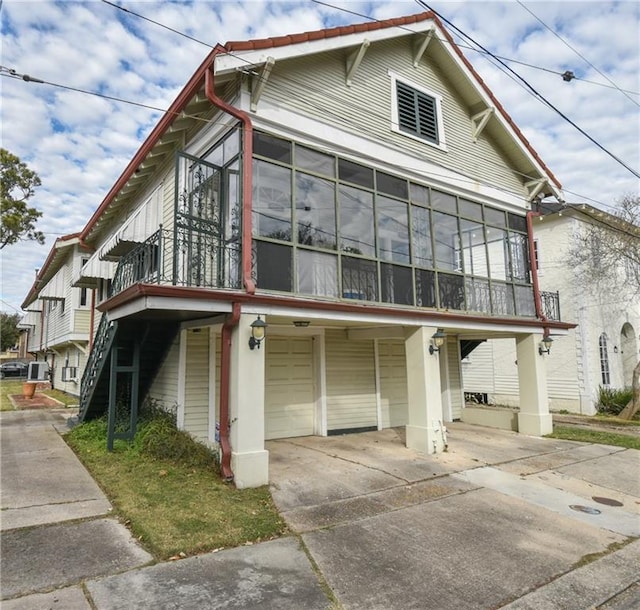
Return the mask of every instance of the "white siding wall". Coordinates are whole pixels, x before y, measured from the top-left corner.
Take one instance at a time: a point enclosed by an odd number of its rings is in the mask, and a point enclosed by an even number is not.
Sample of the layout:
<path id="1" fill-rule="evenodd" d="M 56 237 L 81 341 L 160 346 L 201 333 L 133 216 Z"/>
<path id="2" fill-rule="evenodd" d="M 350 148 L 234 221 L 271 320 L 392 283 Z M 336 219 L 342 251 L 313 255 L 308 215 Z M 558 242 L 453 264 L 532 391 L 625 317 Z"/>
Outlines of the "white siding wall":
<path id="1" fill-rule="evenodd" d="M 404 341 L 398 340 L 378 340 L 378 354 L 380 389 L 381 411 L 381 427 L 386 428 L 406 425 L 408 408 L 407 381 L 406 361 Z"/>
<path id="2" fill-rule="evenodd" d="M 327 431 L 342 429 L 377 426 L 377 414 L 374 347 L 373 340 L 347 340 L 346 331 L 328 330 L 326 334 L 326 381 L 327 403 Z"/>
<path id="3" fill-rule="evenodd" d="M 199 332 L 187 331 L 187 345 L 185 391 L 184 429 L 199 440 L 206 442 L 208 438 L 209 422 L 209 334 L 207 328 L 202 328 Z"/>
<path id="4" fill-rule="evenodd" d="M 495 370 L 493 354 L 493 346 L 491 342 L 484 342 L 477 346 L 466 359 L 461 362 L 464 392 L 468 392 L 494 394 L 495 390 Z"/>
<path id="5" fill-rule="evenodd" d="M 433 68 L 428 50 L 417 69 L 413 67 L 413 38 L 407 37 L 403 40 L 376 42 L 370 46 L 349 88 L 345 83 L 345 52 L 341 50 L 324 54 L 321 65 L 314 55 L 290 61 L 282 68 L 276 63 L 261 102 L 281 108 L 290 108 L 301 114 L 315 117 L 357 135 L 373 138 L 451 169 L 521 194 L 522 188 L 520 179 L 506 168 L 504 159 L 487 139 L 487 130 L 473 143 L 470 118 L 473 113 L 461 103 L 443 74 Z M 391 131 L 391 80 L 389 70 L 441 96 L 447 151 L 443 151 L 416 140 Z"/>
<path id="6" fill-rule="evenodd" d="M 315 398 L 313 372 L 313 342 L 311 337 L 278 337 L 270 336 L 266 344 L 265 379 L 265 439 L 271 439 L 310 435 L 314 433 L 314 412 Z"/>
<path id="7" fill-rule="evenodd" d="M 447 390 L 452 420 L 457 420 L 462 417 L 463 399 L 463 394 L 460 357 L 460 349 L 459 342 L 457 337 L 448 337 L 446 346 L 447 372 L 448 381 Z"/>
<path id="8" fill-rule="evenodd" d="M 175 411 L 178 400 L 179 351 L 180 332 L 177 334 L 154 378 L 148 396 L 151 399 L 159 402 L 165 409 Z"/>

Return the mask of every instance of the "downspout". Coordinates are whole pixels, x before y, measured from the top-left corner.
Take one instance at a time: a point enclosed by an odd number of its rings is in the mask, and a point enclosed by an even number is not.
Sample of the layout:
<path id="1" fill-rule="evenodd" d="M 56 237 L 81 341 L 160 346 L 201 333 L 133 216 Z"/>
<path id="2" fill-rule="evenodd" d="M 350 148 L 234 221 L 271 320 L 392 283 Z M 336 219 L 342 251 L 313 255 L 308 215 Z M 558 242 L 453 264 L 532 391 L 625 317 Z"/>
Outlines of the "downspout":
<path id="1" fill-rule="evenodd" d="M 239 302 L 234 302 L 232 306 L 232 312 L 222 326 L 221 345 L 220 416 L 220 445 L 222 454 L 221 461 L 221 472 L 222 476 L 225 481 L 233 481 L 234 475 L 230 464 L 231 460 L 231 448 L 229 438 L 229 400 L 230 378 L 231 338 L 232 331 L 238 324 L 240 318 L 241 306 Z"/>
<path id="2" fill-rule="evenodd" d="M 548 321 L 542 310 L 542 306 L 536 262 L 534 241 L 533 222 L 533 218 L 541 216 L 540 212 L 536 212 L 529 210 L 526 215 L 528 240 L 530 264 L 532 281 L 534 293 L 534 300 L 536 316 L 538 318 L 544 322 Z M 544 336 L 548 335 L 548 328 L 544 328 Z"/>
<path id="3" fill-rule="evenodd" d="M 212 52 L 210 68 L 205 71 L 205 95 L 213 105 L 242 122 L 243 128 L 242 187 L 242 235 L 241 239 L 242 257 L 242 277 L 244 288 L 248 294 L 255 294 L 255 284 L 251 276 L 252 228 L 252 175 L 253 127 L 249 115 L 229 104 L 215 94 L 215 59 L 217 55 L 227 51 L 223 46 L 217 45 Z M 232 313 L 223 324 L 221 342 L 220 420 L 221 475 L 225 481 L 232 481 L 234 476 L 231 466 L 231 447 L 229 437 L 229 399 L 231 364 L 231 340 L 232 330 L 238 325 L 241 309 L 240 303 L 234 302 L 232 306 Z"/>
<path id="4" fill-rule="evenodd" d="M 212 53 L 211 66 L 205 73 L 205 93 L 208 100 L 214 105 L 242 122 L 244 134 L 242 167 L 243 171 L 242 194 L 243 199 L 242 208 L 242 273 L 244 286 L 248 294 L 255 294 L 255 284 L 251 277 L 251 249 L 252 227 L 252 178 L 253 128 L 251 119 L 247 113 L 236 108 L 215 94 L 214 71 L 214 62 L 217 55 L 226 51 L 223 46 L 217 45 Z"/>

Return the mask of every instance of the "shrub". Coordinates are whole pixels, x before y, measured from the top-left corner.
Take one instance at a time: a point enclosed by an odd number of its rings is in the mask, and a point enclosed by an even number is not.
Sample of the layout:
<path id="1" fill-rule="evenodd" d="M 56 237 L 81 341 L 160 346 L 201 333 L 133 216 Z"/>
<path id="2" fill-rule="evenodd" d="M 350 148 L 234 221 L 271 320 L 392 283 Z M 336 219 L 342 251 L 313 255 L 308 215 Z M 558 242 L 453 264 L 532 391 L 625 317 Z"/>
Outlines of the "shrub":
<path id="1" fill-rule="evenodd" d="M 632 398 L 633 392 L 631 387 L 627 387 L 620 389 L 611 388 L 600 386 L 598 390 L 598 400 L 596 404 L 596 409 L 598 413 L 612 415 L 619 415 L 620 413 Z"/>

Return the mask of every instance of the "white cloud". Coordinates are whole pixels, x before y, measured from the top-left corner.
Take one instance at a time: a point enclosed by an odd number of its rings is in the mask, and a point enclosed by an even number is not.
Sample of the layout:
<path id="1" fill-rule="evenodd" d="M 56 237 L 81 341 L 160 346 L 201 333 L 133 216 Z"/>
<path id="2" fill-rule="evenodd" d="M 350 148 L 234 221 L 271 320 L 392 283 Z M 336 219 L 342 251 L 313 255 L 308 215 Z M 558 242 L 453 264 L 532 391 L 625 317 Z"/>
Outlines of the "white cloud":
<path id="1" fill-rule="evenodd" d="M 640 21 L 640 4 L 632 1 L 562 2 L 523 0 L 525 6 L 584 57 L 579 56 L 516 1 L 427 2 L 430 6 L 493 53 L 535 66 L 506 62 L 549 101 L 613 153 L 638 170 L 639 161 L 640 45 L 637 34 Z M 32 284 L 35 268 L 41 266 L 57 236 L 80 231 L 160 117 L 160 112 L 45 85 L 2 77 L 2 144 L 37 171 L 44 182 L 31 202 L 45 213 L 38 224 L 48 237 L 46 247 L 26 242 L 2 250 L 2 307 L 19 306 Z M 47 81 L 166 109 L 208 52 L 209 48 L 96 0 L 28 0 L 4 0 L 2 14 L 2 65 Z M 282 35 L 365 21 L 357 13 L 383 19 L 426 11 L 416 2 L 334 0 L 334 8 L 306 0 L 292 2 L 257 0 L 240 2 L 205 0 L 182 1 L 128 0 L 119 4 L 209 44 Z M 464 53 L 568 192 L 570 201 L 590 198 L 608 205 L 624 193 L 639 191 L 638 179 L 480 54 L 463 45 Z M 572 69 L 578 78 L 567 84 L 559 75 L 535 67 L 561 72 Z M 597 72 L 603 71 L 617 86 L 633 92 L 626 97 Z"/>

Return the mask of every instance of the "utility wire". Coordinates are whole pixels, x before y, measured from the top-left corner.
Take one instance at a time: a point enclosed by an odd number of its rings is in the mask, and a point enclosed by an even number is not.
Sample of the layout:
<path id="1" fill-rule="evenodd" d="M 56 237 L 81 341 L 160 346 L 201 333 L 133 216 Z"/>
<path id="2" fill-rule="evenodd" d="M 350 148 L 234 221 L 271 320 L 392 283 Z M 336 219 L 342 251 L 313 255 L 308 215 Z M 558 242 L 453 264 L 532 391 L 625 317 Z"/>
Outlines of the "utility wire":
<path id="1" fill-rule="evenodd" d="M 104 98 L 109 100 L 133 105 L 161 112 L 167 113 L 168 110 L 145 104 L 125 99 L 89 91 L 38 79 L 25 74 L 18 74 L 15 70 L 3 67 L 0 67 L 0 74 L 6 76 L 10 76 L 14 78 L 19 78 L 28 82 L 34 82 L 48 85 L 86 94 Z M 123 8 L 106 0 L 101 0 L 109 5 L 124 11 L 172 32 L 193 40 L 207 47 L 212 48 L 208 44 L 187 35 L 165 25 Z M 198 120 L 208 123 L 215 123 L 217 122 L 210 119 L 204 119 L 196 115 L 187 115 L 178 112 L 174 112 L 174 116 L 184 116 L 188 118 L 192 118 Z M 616 209 L 616 208 L 605 203 L 576 193 L 571 193 L 577 196 L 596 203 L 601 206 Z M 376 21 L 373 18 L 337 7 L 331 7 L 364 17 L 373 21 Z M 520 172 L 515 172 L 528 179 L 532 177 Z M 319 4 L 323 4 L 326 6 L 332 6 L 317 0 L 311 0 Z M 477 181 L 471 179 L 467 182 L 472 183 Z M 364 108 L 359 108 L 355 105 L 353 106 L 360 110 L 364 110 Z M 438 177 L 438 174 L 433 173 L 433 177 Z M 495 188 L 497 186 L 485 183 Z M 505 190 L 505 192 L 511 192 L 504 189 L 498 189 L 501 190 Z M 242 59 L 235 55 L 231 53 L 235 57 Z M 295 85 L 296 81 L 292 80 L 292 81 Z M 348 123 L 350 121 L 342 121 Z M 503 167 L 503 165 L 498 166 Z"/>
<path id="2" fill-rule="evenodd" d="M 632 98 L 623 90 L 610 78 L 600 70 L 583 55 L 548 25 L 520 0 L 516 0 L 520 6 L 521 6 L 550 32 L 591 67 L 604 78 L 616 89 L 622 93 L 633 103 L 640 107 L 640 103 Z"/>
<path id="3" fill-rule="evenodd" d="M 512 69 L 503 61 L 499 59 L 492 53 L 432 8 L 422 0 L 415 0 L 419 5 L 434 13 L 460 35 L 469 40 L 480 48 L 523 83 L 526 88 L 538 99 L 555 112 L 562 118 L 576 129 L 590 141 L 606 154 L 612 158 L 636 177 L 640 179 L 640 173 L 632 168 L 614 154 L 607 149 L 580 127 L 535 89 L 532 85 Z"/>

